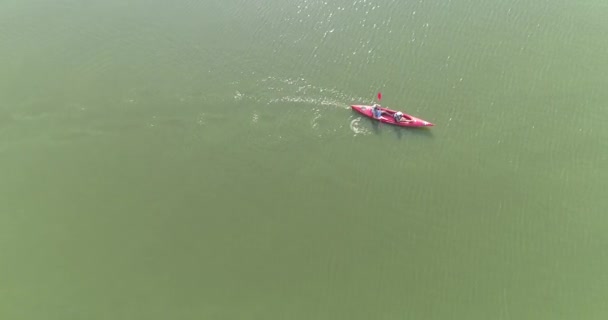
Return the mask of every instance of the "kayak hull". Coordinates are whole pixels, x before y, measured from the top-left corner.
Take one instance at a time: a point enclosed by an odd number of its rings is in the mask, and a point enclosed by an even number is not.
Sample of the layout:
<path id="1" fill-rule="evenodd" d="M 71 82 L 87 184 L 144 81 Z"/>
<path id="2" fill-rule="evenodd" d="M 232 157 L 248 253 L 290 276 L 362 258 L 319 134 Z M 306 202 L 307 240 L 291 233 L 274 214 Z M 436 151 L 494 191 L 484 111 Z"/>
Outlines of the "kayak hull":
<path id="1" fill-rule="evenodd" d="M 398 126 L 405 127 L 431 127 L 435 125 L 428 121 L 403 113 L 403 118 L 408 121 L 404 121 L 396 122 L 393 116 L 397 111 L 382 107 L 378 108 L 382 111 L 382 116 L 378 119 L 374 118 L 373 115 L 372 106 L 362 105 L 352 105 L 351 108 L 355 111 L 362 115 L 375 120 L 385 123 Z"/>

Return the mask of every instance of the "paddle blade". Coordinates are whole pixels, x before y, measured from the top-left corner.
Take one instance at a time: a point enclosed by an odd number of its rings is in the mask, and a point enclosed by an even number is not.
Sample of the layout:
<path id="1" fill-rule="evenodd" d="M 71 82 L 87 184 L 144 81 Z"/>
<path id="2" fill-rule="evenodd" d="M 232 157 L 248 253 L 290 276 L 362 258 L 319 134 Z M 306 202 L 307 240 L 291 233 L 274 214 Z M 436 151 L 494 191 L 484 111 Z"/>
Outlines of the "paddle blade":
<path id="1" fill-rule="evenodd" d="M 381 92 L 378 92 L 377 96 L 378 100 L 381 100 L 382 99 L 382 95 Z"/>

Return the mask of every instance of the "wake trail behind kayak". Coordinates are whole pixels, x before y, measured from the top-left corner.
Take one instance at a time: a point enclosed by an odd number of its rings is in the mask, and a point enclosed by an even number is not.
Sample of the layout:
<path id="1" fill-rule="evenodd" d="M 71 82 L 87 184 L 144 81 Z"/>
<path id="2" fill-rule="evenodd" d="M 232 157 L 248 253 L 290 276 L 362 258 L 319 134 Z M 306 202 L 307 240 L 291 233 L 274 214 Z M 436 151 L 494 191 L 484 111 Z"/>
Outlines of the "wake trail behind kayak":
<path id="1" fill-rule="evenodd" d="M 239 81 L 231 83 L 237 87 L 234 96 L 234 101 L 250 101 L 268 105 L 275 104 L 298 104 L 348 109 L 352 103 L 369 100 L 364 98 L 347 94 L 334 88 L 326 88 L 311 84 L 305 78 L 282 78 L 271 76 L 254 81 L 248 88 Z"/>
<path id="2" fill-rule="evenodd" d="M 251 108 L 251 114 L 248 122 L 254 126 L 264 126 L 271 121 L 279 128 L 283 126 L 297 126 L 300 122 L 308 127 L 307 133 L 319 137 L 348 134 L 352 132 L 355 136 L 371 134 L 370 130 L 360 123 L 360 117 L 356 117 L 350 113 L 352 103 L 366 102 L 371 99 L 356 96 L 342 91 L 336 88 L 329 88 L 318 85 L 312 84 L 304 78 L 284 78 L 270 76 L 256 79 L 249 77 L 230 83 L 234 90 L 232 95 L 233 101 L 246 108 Z M 349 111 L 344 116 L 335 114 L 336 110 Z M 275 117 L 277 107 L 281 109 L 281 117 Z"/>

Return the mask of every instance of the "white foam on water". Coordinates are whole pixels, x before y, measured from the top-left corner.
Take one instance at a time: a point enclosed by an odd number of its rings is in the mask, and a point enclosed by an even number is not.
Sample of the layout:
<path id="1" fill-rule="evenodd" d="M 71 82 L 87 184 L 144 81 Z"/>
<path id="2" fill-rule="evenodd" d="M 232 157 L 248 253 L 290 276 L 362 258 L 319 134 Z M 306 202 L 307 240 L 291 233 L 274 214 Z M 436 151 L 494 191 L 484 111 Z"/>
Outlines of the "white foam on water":
<path id="1" fill-rule="evenodd" d="M 368 135 L 372 132 L 369 129 L 362 127 L 360 122 L 361 120 L 361 118 L 360 117 L 353 119 L 350 123 L 350 128 L 351 130 L 354 134 L 354 136 L 361 135 Z"/>
<path id="2" fill-rule="evenodd" d="M 368 99 L 353 96 L 345 93 L 335 88 L 330 88 L 317 86 L 310 83 L 303 77 L 284 78 L 272 76 L 268 76 L 256 82 L 255 87 L 248 91 L 257 93 L 253 95 L 242 95 L 237 89 L 237 95 L 235 98 L 252 100 L 258 102 L 264 102 L 271 104 L 282 102 L 328 106 L 347 108 L 352 104 L 362 103 Z"/>
<path id="3" fill-rule="evenodd" d="M 243 99 L 243 94 L 241 93 L 237 90 L 235 94 L 234 99 L 237 101 L 239 101 Z"/>
<path id="4" fill-rule="evenodd" d="M 335 107 L 348 108 L 349 106 L 343 102 L 337 100 L 325 98 L 320 97 L 320 98 L 300 96 L 284 96 L 286 97 L 275 98 L 268 101 L 268 104 L 285 103 L 285 102 L 294 103 L 307 104 L 323 106 L 330 106 Z"/>
<path id="5" fill-rule="evenodd" d="M 197 117 L 196 123 L 200 126 L 204 126 L 206 123 L 205 118 L 205 113 L 199 113 Z"/>
<path id="6" fill-rule="evenodd" d="M 313 129 L 318 129 L 318 121 L 321 117 L 321 111 L 319 108 L 315 108 L 317 109 L 314 109 L 314 116 L 312 120 L 311 121 L 311 125 Z"/>

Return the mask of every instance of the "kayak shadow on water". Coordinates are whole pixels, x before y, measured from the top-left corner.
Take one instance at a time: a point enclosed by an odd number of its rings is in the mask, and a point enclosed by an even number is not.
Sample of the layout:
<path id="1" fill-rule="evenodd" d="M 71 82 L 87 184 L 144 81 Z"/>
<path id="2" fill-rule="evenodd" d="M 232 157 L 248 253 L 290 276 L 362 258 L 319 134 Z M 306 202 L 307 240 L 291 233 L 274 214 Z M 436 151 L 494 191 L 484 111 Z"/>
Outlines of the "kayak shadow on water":
<path id="1" fill-rule="evenodd" d="M 371 121 L 373 132 L 374 130 L 374 134 L 379 134 L 380 132 L 380 127 L 381 123 L 378 121 L 374 121 L 370 119 L 367 119 Z"/>
<path id="2" fill-rule="evenodd" d="M 434 135 L 433 134 L 429 128 L 422 127 L 420 128 L 409 128 L 399 127 L 391 125 L 387 125 L 391 127 L 393 127 L 392 128 L 396 134 L 398 139 L 401 139 L 408 136 L 422 136 L 431 137 Z"/>
<path id="3" fill-rule="evenodd" d="M 371 124 L 374 134 L 380 134 L 382 130 L 385 130 L 391 128 L 395 133 L 398 139 L 401 139 L 408 136 L 423 136 L 432 137 L 433 134 L 429 128 L 422 127 L 422 128 L 410 128 L 395 126 L 396 125 L 385 124 L 378 121 L 366 118 Z"/>

